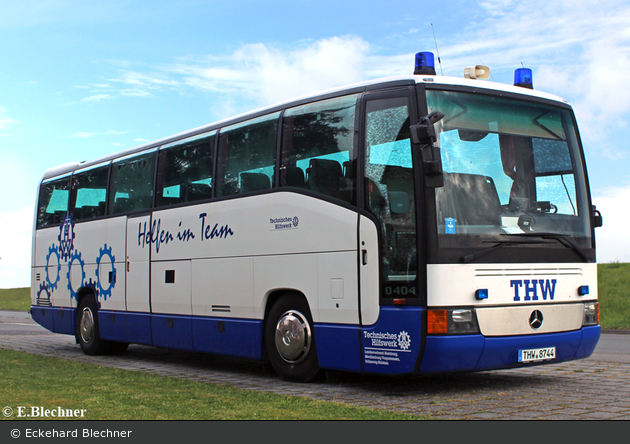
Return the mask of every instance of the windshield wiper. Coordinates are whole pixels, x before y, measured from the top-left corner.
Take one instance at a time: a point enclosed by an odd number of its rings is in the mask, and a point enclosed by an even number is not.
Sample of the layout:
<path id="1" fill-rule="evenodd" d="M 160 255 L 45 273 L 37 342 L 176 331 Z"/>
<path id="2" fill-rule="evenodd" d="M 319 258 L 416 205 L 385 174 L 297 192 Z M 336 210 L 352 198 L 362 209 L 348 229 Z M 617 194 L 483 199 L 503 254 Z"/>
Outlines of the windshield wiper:
<path id="1" fill-rule="evenodd" d="M 461 261 L 464 263 L 468 263 L 473 261 L 486 254 L 496 249 L 506 246 L 510 246 L 514 245 L 523 244 L 544 243 L 543 242 L 533 241 L 496 241 L 497 243 L 495 245 L 461 257 Z"/>
<path id="2" fill-rule="evenodd" d="M 563 245 L 568 248 L 572 249 L 581 256 L 584 260 L 588 262 L 592 260 L 588 253 L 576 244 L 573 241 L 568 235 L 561 234 L 555 233 L 539 232 L 524 232 L 526 233 L 514 234 L 502 234 L 507 236 L 530 237 L 539 237 L 543 239 L 551 239 L 556 240 Z"/>

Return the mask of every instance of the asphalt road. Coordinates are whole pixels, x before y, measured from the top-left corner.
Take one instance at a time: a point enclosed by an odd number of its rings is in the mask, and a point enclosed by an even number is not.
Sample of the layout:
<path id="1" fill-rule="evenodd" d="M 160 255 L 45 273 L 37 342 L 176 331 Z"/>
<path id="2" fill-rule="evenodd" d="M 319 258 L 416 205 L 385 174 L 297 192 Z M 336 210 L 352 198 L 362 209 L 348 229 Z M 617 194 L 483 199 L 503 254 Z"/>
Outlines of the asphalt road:
<path id="1" fill-rule="evenodd" d="M 175 351 L 140 345 L 131 345 L 128 352 L 120 356 L 85 356 L 70 335 L 52 334 L 32 321 L 26 312 L 0 312 L 0 348 L 118 368 L 229 386 L 257 391 L 308 397 L 314 399 L 429 416 L 436 419 L 476 420 L 480 419 L 535 420 L 541 419 L 560 420 L 598 419 L 603 420 L 630 420 L 630 335 L 604 332 L 593 355 L 589 359 L 515 369 L 461 374 L 431 375 L 397 378 L 336 372 L 330 372 L 326 380 L 307 384 L 285 382 L 256 362 L 195 353 Z"/>

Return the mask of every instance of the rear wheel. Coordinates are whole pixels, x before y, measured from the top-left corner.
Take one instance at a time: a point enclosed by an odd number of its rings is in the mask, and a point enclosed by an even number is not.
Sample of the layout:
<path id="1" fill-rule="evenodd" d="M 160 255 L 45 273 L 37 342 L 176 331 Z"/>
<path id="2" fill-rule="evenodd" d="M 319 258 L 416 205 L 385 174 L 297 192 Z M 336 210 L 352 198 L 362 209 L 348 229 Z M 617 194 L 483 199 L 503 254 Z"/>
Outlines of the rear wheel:
<path id="1" fill-rule="evenodd" d="M 308 305 L 303 298 L 293 295 L 284 295 L 273 305 L 269 313 L 265 327 L 265 348 L 270 362 L 275 371 L 282 377 L 288 380 L 307 382 L 316 378 L 320 373 L 317 357 L 312 319 Z"/>
<path id="2" fill-rule="evenodd" d="M 94 295 L 90 294 L 85 296 L 80 302 L 78 311 L 77 328 L 77 338 L 83 352 L 87 355 L 116 354 L 123 354 L 127 349 L 129 344 L 120 342 L 108 341 L 101 339 L 100 334 L 98 316 L 98 307 Z"/>
<path id="3" fill-rule="evenodd" d="M 77 330 L 77 337 L 82 350 L 87 355 L 97 355 L 105 353 L 106 344 L 100 337 L 98 319 L 98 307 L 95 299 L 93 295 L 87 295 L 80 302 L 78 311 Z"/>

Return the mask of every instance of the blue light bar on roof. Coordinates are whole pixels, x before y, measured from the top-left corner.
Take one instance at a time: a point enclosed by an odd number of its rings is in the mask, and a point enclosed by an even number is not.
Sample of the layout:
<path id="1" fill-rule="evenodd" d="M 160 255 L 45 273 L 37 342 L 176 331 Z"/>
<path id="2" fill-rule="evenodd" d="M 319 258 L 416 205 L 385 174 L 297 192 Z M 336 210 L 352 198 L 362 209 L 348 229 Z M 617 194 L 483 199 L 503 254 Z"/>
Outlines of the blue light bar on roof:
<path id="1" fill-rule="evenodd" d="M 533 81 L 532 70 L 528 68 L 519 68 L 515 70 L 514 77 L 514 85 L 526 88 L 533 89 Z"/>
<path id="2" fill-rule="evenodd" d="M 434 59 L 434 54 L 430 52 L 420 52 L 415 55 L 415 65 L 414 74 L 436 75 Z"/>

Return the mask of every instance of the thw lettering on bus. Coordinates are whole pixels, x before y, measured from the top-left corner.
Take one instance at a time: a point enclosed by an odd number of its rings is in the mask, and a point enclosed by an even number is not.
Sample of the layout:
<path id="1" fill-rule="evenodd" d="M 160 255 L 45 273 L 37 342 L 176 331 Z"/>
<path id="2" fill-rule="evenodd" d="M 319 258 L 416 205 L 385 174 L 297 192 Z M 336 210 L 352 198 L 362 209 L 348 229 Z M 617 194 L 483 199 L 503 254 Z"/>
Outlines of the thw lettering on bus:
<path id="1" fill-rule="evenodd" d="M 514 301 L 521 301 L 521 296 L 519 290 L 522 286 L 524 290 L 524 294 L 523 301 L 535 301 L 539 300 L 537 289 L 539 286 L 541 296 L 543 300 L 547 300 L 547 296 L 551 300 L 555 299 L 554 298 L 557 279 L 534 280 L 510 280 L 510 287 L 514 289 Z"/>
<path id="2" fill-rule="evenodd" d="M 226 238 L 229 236 L 235 235 L 233 231 L 227 224 L 220 227 L 217 222 L 214 226 L 206 225 L 206 213 L 202 213 L 198 216 L 201 220 L 201 240 L 204 240 L 218 238 Z"/>
<path id="3" fill-rule="evenodd" d="M 138 242 L 138 246 L 142 246 L 143 249 L 147 245 L 155 244 L 156 252 L 159 252 L 160 246 L 163 244 L 167 244 L 175 239 L 169 231 L 161 229 L 161 218 L 153 221 L 150 231 L 147 231 L 147 222 L 139 223 Z"/>

